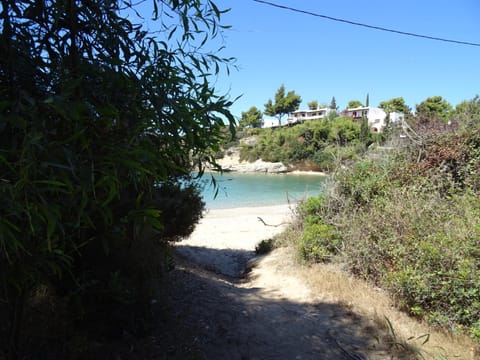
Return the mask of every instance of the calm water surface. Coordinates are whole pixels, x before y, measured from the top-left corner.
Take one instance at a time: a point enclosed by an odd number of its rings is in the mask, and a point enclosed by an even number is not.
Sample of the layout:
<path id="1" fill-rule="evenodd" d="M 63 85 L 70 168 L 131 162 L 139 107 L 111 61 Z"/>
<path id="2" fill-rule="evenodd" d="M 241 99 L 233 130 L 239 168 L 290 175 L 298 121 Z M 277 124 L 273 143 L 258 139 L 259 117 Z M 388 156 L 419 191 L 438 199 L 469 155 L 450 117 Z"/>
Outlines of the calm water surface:
<path id="1" fill-rule="evenodd" d="M 200 181 L 204 187 L 203 192 L 203 196 L 207 209 L 229 208 L 251 206 L 262 206 L 295 203 L 310 196 L 315 196 L 322 193 L 328 178 L 322 176 L 294 174 L 249 174 L 233 173 L 215 174 L 205 173 Z M 215 189 L 211 181 L 211 176 L 213 175 L 218 185 L 218 192 L 215 198 Z"/>

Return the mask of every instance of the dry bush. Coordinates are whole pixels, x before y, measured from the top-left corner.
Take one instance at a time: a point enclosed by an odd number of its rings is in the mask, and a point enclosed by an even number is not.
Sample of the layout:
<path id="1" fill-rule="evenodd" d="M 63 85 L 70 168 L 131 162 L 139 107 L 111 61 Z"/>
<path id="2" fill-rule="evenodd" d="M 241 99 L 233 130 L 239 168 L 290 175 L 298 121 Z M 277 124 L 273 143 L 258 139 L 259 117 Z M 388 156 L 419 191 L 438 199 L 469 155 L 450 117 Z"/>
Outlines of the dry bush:
<path id="1" fill-rule="evenodd" d="M 303 220 L 303 234 L 298 239 L 299 246 L 303 246 L 302 256 L 309 261 L 339 259 L 356 275 L 390 291 L 397 301 L 397 305 L 410 314 L 429 321 L 433 325 L 455 333 L 462 332 L 480 340 L 480 304 L 479 300 L 480 278 L 480 202 L 477 198 L 480 156 L 480 144 L 478 131 L 461 134 L 448 134 L 433 138 L 424 149 L 421 157 L 411 156 L 414 152 L 398 154 L 394 157 L 363 161 L 339 173 L 332 191 L 326 195 L 305 201 L 299 210 Z M 317 247 L 305 246 L 305 240 L 315 239 Z M 326 232 L 324 224 L 336 227 Z M 323 225 L 314 227 L 311 223 Z M 318 256 L 326 253 L 330 256 Z"/>

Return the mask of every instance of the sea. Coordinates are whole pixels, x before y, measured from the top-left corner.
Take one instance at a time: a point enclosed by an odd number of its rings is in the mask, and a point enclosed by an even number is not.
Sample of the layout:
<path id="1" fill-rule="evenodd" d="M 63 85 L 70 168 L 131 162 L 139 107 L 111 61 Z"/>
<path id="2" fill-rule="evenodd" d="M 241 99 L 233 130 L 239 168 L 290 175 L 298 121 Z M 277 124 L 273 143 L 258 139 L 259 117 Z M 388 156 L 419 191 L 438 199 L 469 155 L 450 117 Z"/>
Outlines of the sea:
<path id="1" fill-rule="evenodd" d="M 233 173 L 227 172 L 222 174 L 218 173 L 205 173 L 199 181 L 202 191 L 203 199 L 206 204 L 206 209 L 223 209 L 241 207 L 263 206 L 289 204 L 295 204 L 311 196 L 317 196 L 324 191 L 328 181 L 328 177 L 308 174 L 277 174 Z"/>

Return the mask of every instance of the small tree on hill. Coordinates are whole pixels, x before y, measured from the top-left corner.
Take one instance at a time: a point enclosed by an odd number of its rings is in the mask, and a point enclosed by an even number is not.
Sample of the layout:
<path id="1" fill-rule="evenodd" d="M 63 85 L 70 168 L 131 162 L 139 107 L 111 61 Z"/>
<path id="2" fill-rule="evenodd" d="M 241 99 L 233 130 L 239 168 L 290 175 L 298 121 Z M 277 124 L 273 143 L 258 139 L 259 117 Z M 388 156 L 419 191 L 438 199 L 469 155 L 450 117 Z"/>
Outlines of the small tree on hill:
<path id="1" fill-rule="evenodd" d="M 452 127 L 448 123 L 453 114 L 453 108 L 447 101 L 440 96 L 434 96 L 426 99 L 415 107 L 416 109 L 413 127 L 422 138 L 427 138 L 435 134 L 443 132 L 448 130 L 452 130 Z"/>
<path id="2" fill-rule="evenodd" d="M 289 91 L 285 96 L 285 88 L 283 84 L 282 84 L 275 94 L 275 103 L 270 98 L 265 105 L 265 109 L 264 114 L 271 116 L 276 116 L 278 119 L 280 125 L 283 116 L 294 111 L 298 109 L 301 102 L 301 97 L 293 91 Z"/>
<path id="3" fill-rule="evenodd" d="M 347 108 L 354 108 L 361 107 L 364 105 L 358 100 L 351 100 L 350 102 L 349 100 L 349 104 L 348 102 Z"/>
<path id="4" fill-rule="evenodd" d="M 241 121 L 240 119 L 239 124 L 240 128 L 250 127 L 254 128 L 258 128 L 261 127 L 262 115 L 263 115 L 261 111 L 257 108 L 253 106 L 246 112 L 242 112 L 241 117 Z"/>
<path id="5" fill-rule="evenodd" d="M 313 100 L 309 102 L 307 103 L 309 104 L 307 104 L 310 110 L 316 110 L 319 106 L 319 104 L 317 100 Z"/>
<path id="6" fill-rule="evenodd" d="M 330 103 L 330 109 L 336 111 L 338 110 L 338 108 L 335 97 L 333 96 Z"/>
<path id="7" fill-rule="evenodd" d="M 370 129 L 368 123 L 368 118 L 365 116 L 363 116 L 361 120 L 360 127 L 360 131 L 359 138 L 362 143 L 366 146 L 367 146 L 370 140 L 371 135 L 370 133 Z"/>
<path id="8" fill-rule="evenodd" d="M 410 113 L 411 111 L 409 107 L 407 106 L 403 97 L 399 97 L 395 98 L 392 98 L 392 99 L 380 102 L 379 107 L 383 109 L 387 114 L 393 112 L 397 112 L 402 113 L 406 115 Z"/>
<path id="9" fill-rule="evenodd" d="M 453 119 L 461 125 L 468 128 L 476 128 L 480 126 L 480 96 L 478 95 L 473 98 L 473 99 L 459 103 L 455 108 L 453 115 Z"/>
<path id="10" fill-rule="evenodd" d="M 426 99 L 422 102 L 416 106 L 416 114 L 417 118 L 421 121 L 436 120 L 440 120 L 444 122 L 448 121 L 452 113 L 453 109 L 451 105 L 444 99 L 440 96 L 434 96 Z"/>

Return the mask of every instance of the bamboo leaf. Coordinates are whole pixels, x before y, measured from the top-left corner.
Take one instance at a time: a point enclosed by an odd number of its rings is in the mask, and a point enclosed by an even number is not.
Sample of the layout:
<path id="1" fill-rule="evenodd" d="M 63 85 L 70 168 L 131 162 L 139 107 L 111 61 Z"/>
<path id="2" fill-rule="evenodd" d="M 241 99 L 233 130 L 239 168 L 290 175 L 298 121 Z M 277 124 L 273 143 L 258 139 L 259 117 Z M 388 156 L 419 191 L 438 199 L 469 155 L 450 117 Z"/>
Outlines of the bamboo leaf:
<path id="1" fill-rule="evenodd" d="M 52 237 L 56 229 L 56 221 L 55 217 L 51 213 L 50 209 L 45 206 L 39 204 L 38 209 L 42 215 L 42 216 L 46 223 L 46 234 L 47 248 L 49 252 L 52 252 Z"/>

